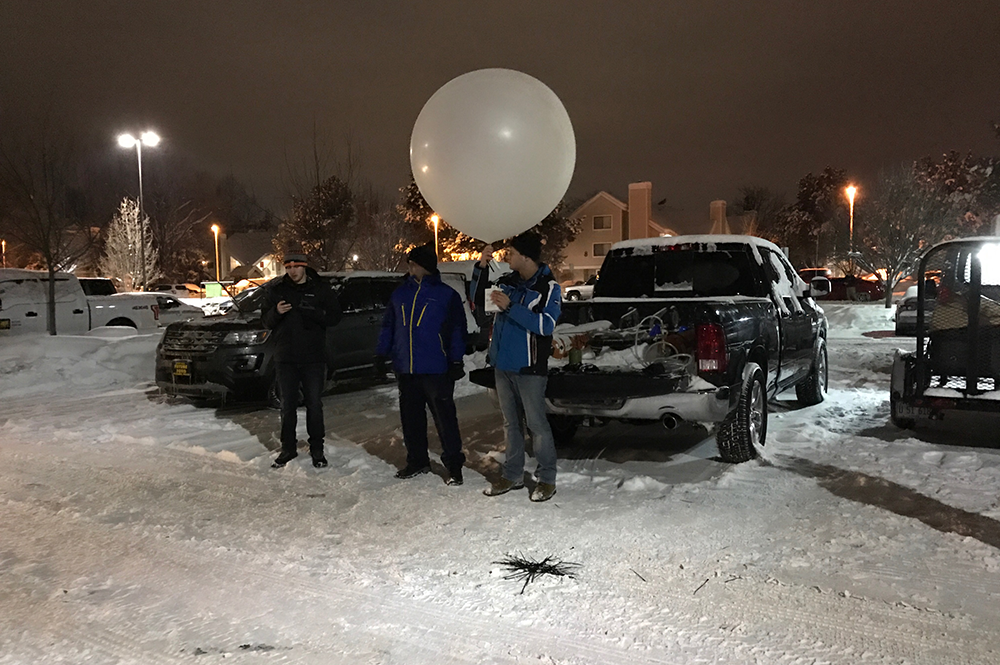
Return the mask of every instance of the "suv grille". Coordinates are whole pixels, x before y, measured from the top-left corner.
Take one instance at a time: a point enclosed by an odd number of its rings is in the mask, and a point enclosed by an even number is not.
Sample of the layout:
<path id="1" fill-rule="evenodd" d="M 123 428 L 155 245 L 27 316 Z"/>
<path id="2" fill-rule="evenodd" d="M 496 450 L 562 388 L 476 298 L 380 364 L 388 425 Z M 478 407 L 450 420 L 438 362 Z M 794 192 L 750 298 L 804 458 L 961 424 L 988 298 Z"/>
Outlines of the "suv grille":
<path id="1" fill-rule="evenodd" d="M 187 330 L 169 330 L 165 333 L 162 343 L 162 351 L 174 354 L 207 354 L 213 352 L 219 345 L 225 333 L 221 331 Z"/>

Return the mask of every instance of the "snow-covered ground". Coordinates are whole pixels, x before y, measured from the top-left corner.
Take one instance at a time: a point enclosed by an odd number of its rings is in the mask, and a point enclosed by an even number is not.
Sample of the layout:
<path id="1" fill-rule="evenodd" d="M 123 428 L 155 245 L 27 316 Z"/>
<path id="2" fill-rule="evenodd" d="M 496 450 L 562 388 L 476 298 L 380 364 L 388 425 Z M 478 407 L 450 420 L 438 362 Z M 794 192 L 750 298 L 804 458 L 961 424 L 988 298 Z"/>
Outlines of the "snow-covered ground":
<path id="1" fill-rule="evenodd" d="M 277 412 L 244 407 L 209 409 L 163 398 L 151 387 L 155 336 L 94 336 L 4 340 L 0 356 L 0 663 L 812 663 L 925 663 L 935 665 L 1000 662 L 1000 459 L 995 422 L 943 422 L 913 434 L 888 425 L 888 373 L 893 349 L 914 341 L 862 334 L 892 329 L 891 312 L 877 305 L 830 305 L 831 392 L 826 403 L 808 409 L 784 400 L 773 406 L 764 458 L 737 467 L 716 462 L 713 437 L 698 428 L 608 427 L 581 430 L 578 445 L 560 451 L 558 493 L 550 503 L 532 504 L 523 490 L 491 499 L 480 494 L 502 458 L 501 423 L 487 394 L 463 384 L 458 408 L 469 458 L 464 487 L 445 486 L 442 471 L 404 482 L 391 477 L 404 458 L 393 385 L 364 386 L 325 397 L 330 468 L 315 471 L 305 454 L 281 471 L 268 468 L 279 430 Z M 495 562 L 508 555 L 578 562 L 575 577 L 544 577 L 524 587 Z"/>

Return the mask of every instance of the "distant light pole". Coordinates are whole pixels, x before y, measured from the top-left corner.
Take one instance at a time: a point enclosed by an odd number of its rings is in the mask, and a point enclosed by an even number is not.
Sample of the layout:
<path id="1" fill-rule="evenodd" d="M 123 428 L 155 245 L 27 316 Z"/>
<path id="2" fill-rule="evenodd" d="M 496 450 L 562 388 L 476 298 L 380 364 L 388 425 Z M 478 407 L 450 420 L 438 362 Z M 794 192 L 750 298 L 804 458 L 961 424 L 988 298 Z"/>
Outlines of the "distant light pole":
<path id="1" fill-rule="evenodd" d="M 211 229 L 214 235 L 215 247 L 215 261 L 216 281 L 220 283 L 220 264 L 219 241 L 219 237 L 220 227 L 216 224 L 212 224 Z"/>
<path id="2" fill-rule="evenodd" d="M 0 240 L 0 245 L 2 245 L 2 250 L 3 268 L 6 269 L 6 243 L 5 238 L 4 240 Z"/>
<path id="3" fill-rule="evenodd" d="M 854 212 L 853 214 L 855 196 L 857 189 L 854 185 L 850 185 L 845 189 L 849 202 L 849 248 L 850 268 L 852 276 L 854 272 L 854 260 L 853 256 L 854 252 L 853 240 Z"/>
<path id="4" fill-rule="evenodd" d="M 435 238 L 434 245 L 435 253 L 435 257 L 437 260 L 439 254 L 438 249 L 438 231 L 440 219 L 436 213 L 429 217 L 434 226 Z"/>
<path id="5" fill-rule="evenodd" d="M 143 197 L 141 159 L 141 146 L 144 144 L 150 147 L 155 147 L 160 142 L 160 137 L 152 131 L 146 131 L 141 134 L 139 139 L 134 138 L 130 133 L 121 134 L 118 138 L 119 145 L 124 148 L 136 147 L 138 167 L 139 199 L 140 245 L 141 279 L 140 290 L 144 290 L 146 286 L 146 277 L 145 234 Z"/>

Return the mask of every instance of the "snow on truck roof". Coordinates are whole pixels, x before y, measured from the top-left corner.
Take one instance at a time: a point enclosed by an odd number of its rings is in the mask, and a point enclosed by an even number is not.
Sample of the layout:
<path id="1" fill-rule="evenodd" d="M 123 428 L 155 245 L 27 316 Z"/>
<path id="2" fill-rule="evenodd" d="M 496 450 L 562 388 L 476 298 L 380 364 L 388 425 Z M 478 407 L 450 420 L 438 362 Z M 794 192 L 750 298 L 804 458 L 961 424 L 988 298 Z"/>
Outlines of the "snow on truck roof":
<path id="1" fill-rule="evenodd" d="M 639 249 L 684 244 L 709 244 L 707 245 L 734 243 L 764 247 L 780 253 L 781 249 L 771 242 L 760 237 L 741 235 L 701 234 L 699 235 L 685 235 L 665 237 L 645 238 L 621 241 L 613 244 L 611 251 L 628 248 Z"/>

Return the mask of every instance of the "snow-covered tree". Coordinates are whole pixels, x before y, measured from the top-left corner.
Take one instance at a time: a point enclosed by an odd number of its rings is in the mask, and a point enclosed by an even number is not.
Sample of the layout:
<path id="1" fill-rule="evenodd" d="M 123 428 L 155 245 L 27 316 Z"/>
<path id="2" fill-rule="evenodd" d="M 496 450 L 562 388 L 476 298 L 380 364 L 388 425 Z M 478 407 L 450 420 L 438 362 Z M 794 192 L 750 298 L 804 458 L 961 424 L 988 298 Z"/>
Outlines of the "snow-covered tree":
<path id="1" fill-rule="evenodd" d="M 142 275 L 146 275 L 147 282 L 155 281 L 159 277 L 158 262 L 149 225 L 149 217 L 144 217 L 141 222 L 138 202 L 125 197 L 108 227 L 104 254 L 99 263 L 100 270 L 107 276 L 119 280 L 125 292 L 139 289 Z M 145 240 L 145 252 L 142 251 L 142 240 L 143 236 Z M 143 270 L 143 255 L 145 259 L 145 270 Z"/>

